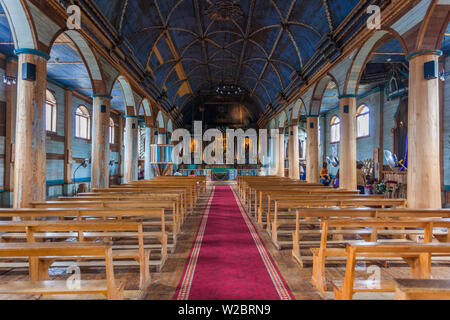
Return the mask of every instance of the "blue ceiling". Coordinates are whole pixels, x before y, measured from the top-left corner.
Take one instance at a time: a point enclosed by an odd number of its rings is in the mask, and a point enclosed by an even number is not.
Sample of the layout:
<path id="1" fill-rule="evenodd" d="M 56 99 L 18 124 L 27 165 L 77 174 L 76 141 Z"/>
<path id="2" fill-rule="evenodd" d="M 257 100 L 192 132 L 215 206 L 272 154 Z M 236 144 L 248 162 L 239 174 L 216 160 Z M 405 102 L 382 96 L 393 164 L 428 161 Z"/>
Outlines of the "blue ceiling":
<path id="1" fill-rule="evenodd" d="M 255 106 L 251 110 L 262 110 L 279 96 L 280 92 L 286 92 L 294 77 L 312 58 L 321 39 L 327 34 L 336 29 L 360 2 L 368 2 L 363 0 L 235 0 L 237 17 L 230 20 L 212 20 L 208 12 L 219 0 L 84 0 L 94 4 L 123 38 L 126 45 L 130 47 L 137 60 L 152 74 L 156 84 L 167 92 L 167 99 L 171 105 L 192 108 L 196 103 L 195 97 L 204 90 L 209 90 L 222 83 L 236 84 L 247 90 L 248 98 Z M 87 96 L 92 96 L 92 88 L 87 71 L 75 47 L 67 37 L 61 37 L 52 48 L 48 69 L 49 80 L 71 88 Z M 366 73 L 382 71 L 382 64 L 405 62 L 402 48 L 397 40 L 388 39 L 371 57 Z M 0 52 L 8 56 L 13 56 L 14 44 L 6 16 L 0 5 Z M 329 88 L 325 93 L 321 109 L 322 114 L 339 106 L 337 89 Z M 115 83 L 112 93 L 112 108 L 125 112 L 125 104 L 119 85 Z M 446 53 L 450 50 L 449 28 L 442 44 L 442 50 Z M 373 86 L 365 84 L 360 87 L 360 94 L 369 91 Z"/>
<path id="2" fill-rule="evenodd" d="M 336 29 L 358 4 L 369 2 L 362 0 L 233 0 L 136 0 L 132 1 L 114 0 L 85 0 L 86 3 L 94 3 L 98 12 L 100 12 L 123 39 L 125 44 L 130 47 L 137 60 L 151 73 L 156 84 L 167 92 L 168 100 L 171 106 L 183 107 L 198 94 L 205 90 L 211 90 L 223 83 L 239 85 L 245 89 L 262 110 L 276 99 L 281 92 L 286 92 L 292 80 L 314 55 L 321 39 Z M 215 11 L 217 19 L 209 14 L 215 7 L 220 6 L 219 2 L 234 11 L 226 13 Z"/>

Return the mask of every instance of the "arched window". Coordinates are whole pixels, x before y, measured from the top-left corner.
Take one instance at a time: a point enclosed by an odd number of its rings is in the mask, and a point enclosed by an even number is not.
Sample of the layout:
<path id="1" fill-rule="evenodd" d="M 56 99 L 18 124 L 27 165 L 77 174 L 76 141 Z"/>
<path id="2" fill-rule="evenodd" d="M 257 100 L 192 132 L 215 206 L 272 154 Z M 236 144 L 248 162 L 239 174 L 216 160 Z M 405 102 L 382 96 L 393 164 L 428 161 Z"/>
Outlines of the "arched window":
<path id="1" fill-rule="evenodd" d="M 114 144 L 115 142 L 115 126 L 114 122 L 112 118 L 110 118 L 109 131 L 109 142 L 110 144 Z"/>
<path id="2" fill-rule="evenodd" d="M 88 139 L 90 139 L 90 117 L 88 109 L 84 106 L 79 106 L 76 111 L 75 116 L 75 126 L 76 132 L 75 134 L 77 138 Z"/>
<path id="3" fill-rule="evenodd" d="M 330 124 L 331 128 L 330 133 L 331 131 L 331 143 L 336 143 L 340 141 L 340 118 L 336 116 L 335 115 L 332 119 Z"/>
<path id="4" fill-rule="evenodd" d="M 48 90 L 46 90 L 46 130 L 49 132 L 55 133 L 57 132 L 56 128 L 57 122 L 57 109 L 56 100 L 53 94 Z"/>
<path id="5" fill-rule="evenodd" d="M 370 135 L 370 109 L 364 104 L 357 109 L 357 117 L 356 115 L 357 123 L 357 138 L 366 137 Z"/>

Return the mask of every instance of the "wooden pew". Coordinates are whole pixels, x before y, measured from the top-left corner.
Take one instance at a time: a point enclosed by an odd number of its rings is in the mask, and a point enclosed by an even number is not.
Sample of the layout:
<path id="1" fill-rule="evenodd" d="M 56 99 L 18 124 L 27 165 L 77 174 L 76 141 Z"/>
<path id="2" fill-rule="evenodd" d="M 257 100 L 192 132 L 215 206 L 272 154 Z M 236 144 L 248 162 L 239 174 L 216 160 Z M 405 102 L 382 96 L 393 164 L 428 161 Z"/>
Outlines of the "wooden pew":
<path id="1" fill-rule="evenodd" d="M 187 181 L 195 181 L 203 192 L 206 192 L 207 180 L 206 176 L 197 176 L 193 177 L 183 176 L 159 176 L 161 177 L 157 177 L 150 180 L 140 180 L 136 182 L 140 183 L 139 182 L 154 181 L 166 181 L 170 182 Z"/>
<path id="2" fill-rule="evenodd" d="M 122 193 L 114 192 L 93 192 L 89 193 L 80 193 L 75 196 L 71 197 L 59 197 L 53 201 L 74 201 L 74 199 L 82 201 L 132 201 L 136 202 L 147 201 L 176 201 L 177 210 L 180 214 L 180 225 L 183 225 L 184 220 L 188 214 L 187 207 L 187 202 L 184 198 L 182 193 L 142 193 L 126 192 Z"/>
<path id="3" fill-rule="evenodd" d="M 112 188 L 138 188 L 157 187 L 161 186 L 162 187 L 171 187 L 186 188 L 188 189 L 192 199 L 197 202 L 200 193 L 203 188 L 199 183 L 198 179 L 190 178 L 187 179 L 183 178 L 180 179 L 172 178 L 159 177 L 151 180 L 144 180 L 134 181 L 127 184 L 123 184 L 119 186 L 112 186 Z"/>
<path id="4" fill-rule="evenodd" d="M 112 221 L 139 221 L 143 220 L 143 225 L 147 219 L 154 219 L 161 222 L 158 226 L 154 226 L 158 230 L 152 231 L 144 230 L 144 239 L 157 241 L 156 245 L 151 245 L 155 252 L 160 250 L 160 254 L 156 260 L 151 260 L 150 265 L 156 267 L 159 272 L 161 270 L 167 258 L 167 234 L 165 229 L 164 209 L 148 209 L 140 208 L 124 209 L 118 208 L 114 209 L 106 208 L 85 208 L 81 209 L 71 208 L 64 209 L 42 208 L 26 208 L 22 209 L 0 209 L 0 218 L 7 219 L 15 219 L 19 218 L 25 221 L 43 219 L 54 219 L 65 220 L 70 219 L 80 221 L 96 219 L 99 221 L 105 221 L 115 219 Z M 17 239 L 4 234 L 1 238 L 8 241 Z M 24 238 L 23 234 L 20 238 Z"/>
<path id="5" fill-rule="evenodd" d="M 108 300 L 118 300 L 123 298 L 124 281 L 115 280 L 113 265 L 113 255 L 111 246 L 106 244 L 96 243 L 0 243 L 0 257 L 4 258 L 21 257 L 32 259 L 34 258 L 38 260 L 37 268 L 30 268 L 30 278 L 39 280 L 23 281 L 9 281 L 0 283 L 0 294 L 35 295 L 55 295 L 78 294 L 104 294 Z M 72 257 L 91 256 L 104 260 L 106 268 L 106 280 L 81 280 L 79 288 L 75 286 L 73 288 L 67 285 L 67 281 L 62 281 L 40 280 L 40 270 L 44 269 L 41 264 L 42 258 L 51 257 L 56 259 L 69 256 Z"/>
<path id="6" fill-rule="evenodd" d="M 335 218 L 358 219 L 366 218 L 381 219 L 387 219 L 394 218 L 398 219 L 403 218 L 421 219 L 428 218 L 450 218 L 450 209 L 413 209 L 401 208 L 385 209 L 363 208 L 302 208 L 297 210 L 296 211 L 296 227 L 292 237 L 292 254 L 295 260 L 303 267 L 305 257 L 301 256 L 300 245 L 304 245 L 309 249 L 313 246 L 323 244 L 323 238 L 319 241 L 302 241 L 304 236 L 301 231 L 301 226 L 309 224 L 316 221 Z M 334 242 L 344 244 L 347 243 L 342 240 Z M 405 231 L 403 234 L 408 234 Z M 398 233 L 402 234 L 400 230 Z"/>
<path id="7" fill-rule="evenodd" d="M 396 235 L 400 234 L 404 235 L 408 234 L 423 235 L 426 243 L 432 242 L 433 236 L 436 231 L 432 228 L 446 228 L 450 227 L 450 220 L 440 219 L 404 218 L 402 219 L 394 218 L 372 219 L 323 219 L 321 226 L 321 239 L 320 248 L 312 248 L 313 256 L 313 269 L 312 282 L 321 293 L 326 292 L 325 265 L 325 261 L 327 257 L 346 257 L 345 249 L 335 248 L 331 249 L 327 247 L 328 242 L 327 238 L 333 231 L 337 234 L 358 234 L 368 241 L 375 242 L 379 241 L 383 242 L 398 241 L 398 239 L 388 240 L 379 240 L 379 236 Z M 393 230 L 391 228 L 398 228 Z M 403 229 L 410 228 L 407 230 Z"/>
<path id="8" fill-rule="evenodd" d="M 251 211 L 251 204 L 255 202 L 255 208 L 258 202 L 258 194 L 262 191 L 268 191 L 289 192 L 292 194 L 322 194 L 326 193 L 345 194 L 359 194 L 360 192 L 356 190 L 347 190 L 337 189 L 329 187 L 325 187 L 319 184 L 314 184 L 295 182 L 283 182 L 282 183 L 264 182 L 252 183 L 248 183 L 246 189 L 244 189 L 243 196 L 241 197 L 246 205 L 249 211 Z"/>
<path id="9" fill-rule="evenodd" d="M 353 294 L 357 292 L 395 292 L 395 284 L 391 281 L 381 281 L 377 282 L 375 288 L 368 284 L 367 280 L 355 280 L 356 259 L 360 256 L 367 257 L 386 257 L 391 258 L 396 257 L 404 259 L 411 268 L 411 274 L 412 278 L 429 279 L 431 272 L 431 256 L 435 255 L 444 256 L 450 256 L 450 243 L 417 243 L 399 244 L 367 243 L 358 243 L 348 244 L 346 249 L 347 259 L 345 277 L 343 281 L 333 279 L 332 284 L 334 288 L 335 300 L 352 300 Z"/>
<path id="10" fill-rule="evenodd" d="M 134 260 L 139 264 L 140 270 L 140 290 L 143 291 L 150 285 L 150 275 L 149 268 L 150 250 L 144 248 L 144 233 L 142 223 L 121 221 L 22 221 L 0 221 L 0 232 L 4 232 L 3 237 L 10 235 L 15 239 L 23 237 L 28 242 L 32 243 L 46 239 L 58 241 L 76 237 L 80 243 L 89 239 L 106 238 L 114 239 L 115 238 L 133 237 L 137 238 L 138 249 L 134 250 L 130 250 L 116 249 L 113 245 L 113 260 Z M 48 265 L 46 269 L 56 260 L 49 257 L 46 261 Z M 49 276 L 41 272 L 40 280 L 47 280 Z M 72 261 L 73 257 L 68 256 L 64 258 Z M 91 257 L 77 257 L 80 259 L 88 259 Z"/>
<path id="11" fill-rule="evenodd" d="M 398 300 L 450 300 L 450 280 L 430 279 L 395 279 L 395 299 Z"/>
<path id="12" fill-rule="evenodd" d="M 315 201 L 330 200 L 351 200 L 356 199 L 377 200 L 387 199 L 384 195 L 372 195 L 340 194 L 319 194 L 311 195 L 297 194 L 274 192 L 266 192 L 267 203 L 267 207 L 265 208 L 262 206 L 264 202 L 261 201 L 258 208 L 258 223 L 262 228 L 264 219 L 265 218 L 267 224 L 267 217 L 271 217 L 272 215 L 271 211 L 274 207 L 275 201 L 303 201 L 307 200 L 310 201 L 317 200 Z M 260 200 L 263 196 L 261 193 Z M 265 212 L 265 216 L 263 214 Z"/>
<path id="13" fill-rule="evenodd" d="M 278 249 L 282 249 L 279 242 L 278 235 L 280 226 L 295 227 L 296 219 L 295 213 L 283 213 L 284 217 L 283 219 L 279 219 L 279 209 L 286 209 L 295 210 L 301 208 L 318 208 L 341 207 L 348 207 L 352 208 L 365 207 L 379 207 L 383 208 L 390 207 L 399 207 L 403 208 L 406 207 L 406 200 L 402 199 L 381 199 L 359 198 L 355 198 L 351 199 L 336 199 L 314 200 L 274 200 L 274 212 L 273 217 L 268 211 L 267 224 L 267 230 L 271 236 L 273 242 Z M 292 235 L 291 230 L 288 230 L 288 234 Z"/>
<path id="14" fill-rule="evenodd" d="M 248 203 L 248 209 L 250 213 L 252 209 L 251 203 L 254 202 L 255 209 L 254 213 L 255 217 L 262 208 L 263 197 L 267 197 L 270 202 L 270 197 L 276 195 L 287 195 L 296 196 L 301 195 L 308 196 L 319 196 L 350 195 L 355 196 L 360 194 L 360 191 L 356 190 L 345 190 L 332 188 L 328 187 L 308 186 L 270 186 L 265 185 L 261 186 L 255 186 L 249 191 L 250 197 Z M 254 201 L 251 201 L 252 199 L 251 194 L 254 193 Z M 270 210 L 270 203 L 267 205 Z M 258 193 L 259 195 L 259 202 L 258 199 Z"/>
<path id="15" fill-rule="evenodd" d="M 134 201 L 119 201 L 109 200 L 101 201 L 96 198 L 89 198 L 75 197 L 70 201 L 50 201 L 32 202 L 31 205 L 34 208 L 108 208 L 123 208 L 127 209 L 138 208 L 162 208 L 166 210 L 172 210 L 172 215 L 166 215 L 166 225 L 172 233 L 174 243 L 176 243 L 177 234 L 180 232 L 181 216 L 175 200 L 167 200 L 163 201 L 159 200 L 151 201 L 144 200 Z"/>
<path id="16" fill-rule="evenodd" d="M 146 193 L 150 194 L 153 193 L 164 193 L 166 194 L 171 192 L 176 194 L 183 193 L 183 199 L 185 199 L 185 208 L 187 208 L 189 203 L 190 212 L 192 213 L 194 208 L 194 195 L 191 188 L 177 186 L 177 187 L 161 185 L 159 186 L 155 185 L 149 186 L 133 186 L 116 186 L 111 188 L 97 189 L 96 188 L 92 189 L 92 193 L 121 193 L 119 194 L 126 193 L 142 194 Z"/>

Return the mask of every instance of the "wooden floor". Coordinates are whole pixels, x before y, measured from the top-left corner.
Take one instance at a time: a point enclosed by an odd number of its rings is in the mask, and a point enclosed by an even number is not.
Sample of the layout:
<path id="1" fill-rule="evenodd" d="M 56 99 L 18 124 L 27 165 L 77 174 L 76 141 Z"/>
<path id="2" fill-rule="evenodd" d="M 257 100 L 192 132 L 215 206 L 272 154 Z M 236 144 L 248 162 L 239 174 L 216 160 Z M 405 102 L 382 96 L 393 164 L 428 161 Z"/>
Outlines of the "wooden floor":
<path id="1" fill-rule="evenodd" d="M 176 251 L 170 255 L 161 273 L 152 272 L 152 283 L 147 292 L 140 297 L 149 300 L 169 300 L 173 299 L 178 284 L 182 275 L 203 212 L 205 207 L 208 194 L 202 196 L 196 207 L 194 215 L 190 216 L 183 228 L 183 233 L 178 237 Z M 292 257 L 289 249 L 280 251 L 276 250 L 272 244 L 266 231 L 258 230 L 263 240 L 295 298 L 299 300 L 317 300 L 334 298 L 330 287 L 326 297 L 321 297 L 319 293 L 311 284 L 312 267 L 308 265 L 301 269 Z M 118 267 L 115 271 L 117 279 L 127 279 L 126 290 L 132 290 L 129 298 L 135 300 L 138 296 L 139 272 L 138 268 L 124 268 Z M 395 277 L 409 277 L 409 269 L 406 264 L 392 263 L 387 267 L 380 265 L 382 279 L 391 279 Z M 17 280 L 27 280 L 27 269 L 0 269 L 0 281 Z M 448 279 L 450 274 L 450 264 L 443 263 L 438 265 L 433 263 L 433 278 L 440 279 Z M 343 279 L 345 271 L 345 263 L 327 267 L 327 279 Z M 101 278 L 100 270 L 93 268 L 81 268 L 81 279 L 92 279 Z M 393 299 L 393 294 L 377 294 L 358 294 L 353 297 L 356 299 Z M 51 268 L 51 279 L 67 279 L 67 271 L 62 268 Z M 0 295 L 0 300 L 17 299 L 42 299 L 38 296 L 10 296 Z M 362 267 L 357 275 L 366 280 L 369 276 Z M 73 296 L 61 297 L 52 297 L 59 298 L 73 299 Z"/>

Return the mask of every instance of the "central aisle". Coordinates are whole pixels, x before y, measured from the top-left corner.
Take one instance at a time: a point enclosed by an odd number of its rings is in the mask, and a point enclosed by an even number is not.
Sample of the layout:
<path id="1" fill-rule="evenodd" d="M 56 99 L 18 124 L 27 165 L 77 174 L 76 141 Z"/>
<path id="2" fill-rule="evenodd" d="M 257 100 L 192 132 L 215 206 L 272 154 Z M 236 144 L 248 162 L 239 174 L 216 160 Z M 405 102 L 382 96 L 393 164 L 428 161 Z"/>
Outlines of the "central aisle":
<path id="1" fill-rule="evenodd" d="M 191 252 L 174 299 L 183 300 L 266 300 L 292 299 L 292 296 L 279 271 L 274 263 L 246 212 L 242 207 L 237 194 L 228 186 L 218 186 L 213 188 L 202 218 Z"/>

